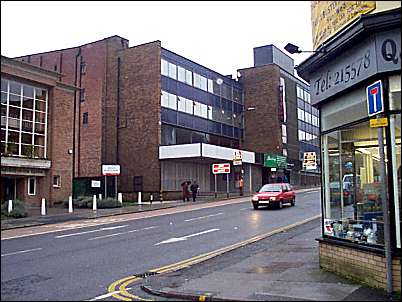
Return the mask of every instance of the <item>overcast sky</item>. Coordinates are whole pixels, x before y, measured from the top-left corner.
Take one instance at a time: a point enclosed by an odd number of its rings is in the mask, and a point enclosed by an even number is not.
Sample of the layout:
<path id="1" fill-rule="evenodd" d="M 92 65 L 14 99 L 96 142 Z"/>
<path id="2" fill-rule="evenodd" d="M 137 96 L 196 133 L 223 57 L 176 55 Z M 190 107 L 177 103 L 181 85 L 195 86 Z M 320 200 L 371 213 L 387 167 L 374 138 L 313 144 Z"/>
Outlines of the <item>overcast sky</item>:
<path id="1" fill-rule="evenodd" d="M 312 50 L 310 1 L 243 1 L 224 2 L 216 1 L 192 1 L 186 2 L 164 1 L 100 2 L 36 1 L 1 1 L 1 55 L 12 57 L 77 46 L 113 35 L 118 35 L 128 39 L 130 47 L 160 39 L 163 47 L 225 75 L 234 74 L 239 69 L 253 66 L 253 47 L 272 44 L 282 50 L 286 43 L 290 42 L 305 50 Z M 291 55 L 297 64 L 306 58 L 308 54 Z"/>

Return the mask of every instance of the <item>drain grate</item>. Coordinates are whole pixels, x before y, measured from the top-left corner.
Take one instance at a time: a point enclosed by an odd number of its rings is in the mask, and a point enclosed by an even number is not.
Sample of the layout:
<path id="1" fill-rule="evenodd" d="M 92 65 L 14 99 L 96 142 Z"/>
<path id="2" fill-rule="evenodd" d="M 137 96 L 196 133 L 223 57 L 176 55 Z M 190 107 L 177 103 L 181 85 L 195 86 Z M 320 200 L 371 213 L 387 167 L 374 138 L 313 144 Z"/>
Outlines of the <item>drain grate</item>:
<path id="1" fill-rule="evenodd" d="M 134 275 L 135 277 L 144 279 L 150 276 L 153 276 L 159 274 L 156 272 L 147 272 L 140 274 L 136 274 Z"/>
<path id="2" fill-rule="evenodd" d="M 280 273 L 285 271 L 290 268 L 296 268 L 300 267 L 305 263 L 303 262 L 273 262 L 268 266 L 261 266 L 255 267 L 248 271 L 246 272 L 248 273 L 261 274 Z"/>

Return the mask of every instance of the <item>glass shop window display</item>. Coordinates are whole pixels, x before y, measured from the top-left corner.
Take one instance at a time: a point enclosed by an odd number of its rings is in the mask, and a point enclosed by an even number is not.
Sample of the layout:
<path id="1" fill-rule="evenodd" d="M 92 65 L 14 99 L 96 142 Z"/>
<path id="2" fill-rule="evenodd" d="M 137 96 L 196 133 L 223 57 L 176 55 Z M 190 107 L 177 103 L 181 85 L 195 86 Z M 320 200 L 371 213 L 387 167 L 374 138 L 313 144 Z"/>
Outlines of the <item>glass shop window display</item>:
<path id="1" fill-rule="evenodd" d="M 364 244 L 375 245 L 384 245 L 383 213 L 380 189 L 380 163 L 377 128 L 369 128 L 368 121 L 354 126 L 324 134 L 322 138 L 323 163 L 326 167 L 323 178 L 325 185 L 324 201 L 325 214 L 324 221 L 325 227 L 323 232 L 327 235 Z M 384 140 L 385 162 L 387 159 L 386 145 Z M 386 175 L 386 183 L 388 178 Z"/>

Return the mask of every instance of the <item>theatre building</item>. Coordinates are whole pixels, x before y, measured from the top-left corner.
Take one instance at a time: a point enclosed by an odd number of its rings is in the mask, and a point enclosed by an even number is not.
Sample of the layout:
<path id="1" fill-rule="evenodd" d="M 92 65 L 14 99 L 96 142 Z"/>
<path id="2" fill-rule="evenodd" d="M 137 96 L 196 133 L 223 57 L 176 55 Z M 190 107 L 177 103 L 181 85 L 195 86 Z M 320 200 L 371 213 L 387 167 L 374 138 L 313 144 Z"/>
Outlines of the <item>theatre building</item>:
<path id="1" fill-rule="evenodd" d="M 73 161 L 72 157 L 73 141 L 73 108 L 75 87 L 60 82 L 61 74 L 1 56 L 1 182 L 0 192 L 2 201 L 19 199 L 25 201 L 27 205 L 39 206 L 42 198 L 52 201 L 62 200 L 71 194 L 72 186 L 72 171 Z"/>
<path id="2" fill-rule="evenodd" d="M 358 16 L 341 30 L 317 45 L 316 52 L 297 67 L 298 74 L 311 84 L 311 102 L 320 112 L 320 130 L 322 169 L 322 236 L 319 240 L 320 266 L 327 269 L 361 281 L 372 286 L 400 292 L 401 286 L 401 97 L 401 7 L 399 1 L 387 1 L 394 5 L 388 9 L 382 1 L 360 1 L 358 5 L 367 5 L 369 13 Z M 315 1 L 312 12 L 314 17 L 314 7 L 326 4 Z"/>

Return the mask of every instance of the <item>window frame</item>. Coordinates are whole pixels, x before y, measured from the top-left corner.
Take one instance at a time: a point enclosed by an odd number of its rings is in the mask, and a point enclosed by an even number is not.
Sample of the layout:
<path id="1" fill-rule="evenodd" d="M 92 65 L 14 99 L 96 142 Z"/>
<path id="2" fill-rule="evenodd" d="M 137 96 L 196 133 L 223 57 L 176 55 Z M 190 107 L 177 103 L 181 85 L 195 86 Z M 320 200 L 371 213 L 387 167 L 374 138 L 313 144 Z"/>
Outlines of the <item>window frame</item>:
<path id="1" fill-rule="evenodd" d="M 35 196 L 36 194 L 36 177 L 28 177 L 28 179 L 27 192 L 29 196 Z M 31 180 L 33 180 L 33 193 L 31 193 Z"/>

